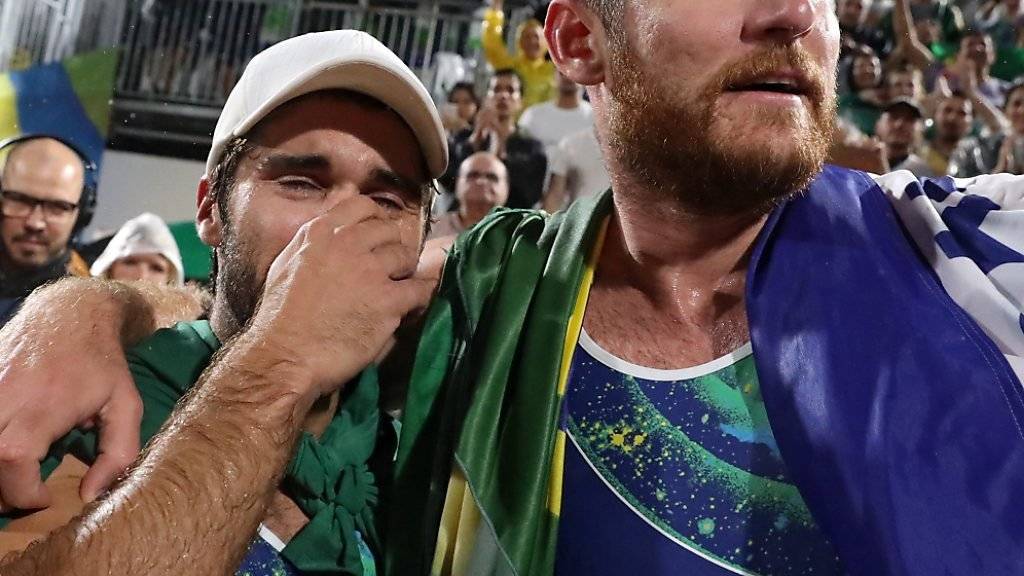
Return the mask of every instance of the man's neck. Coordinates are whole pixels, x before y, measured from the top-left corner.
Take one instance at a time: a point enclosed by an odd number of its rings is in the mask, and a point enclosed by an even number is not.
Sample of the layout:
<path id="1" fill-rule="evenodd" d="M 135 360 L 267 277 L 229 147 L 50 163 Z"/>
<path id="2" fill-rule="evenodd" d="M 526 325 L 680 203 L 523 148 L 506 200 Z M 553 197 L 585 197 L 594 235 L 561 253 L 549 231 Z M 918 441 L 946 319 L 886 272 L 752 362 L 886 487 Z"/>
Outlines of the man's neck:
<path id="1" fill-rule="evenodd" d="M 558 108 L 565 109 L 577 109 L 580 105 L 581 99 L 578 93 L 574 92 L 572 93 L 560 93 L 555 103 Z"/>
<path id="2" fill-rule="evenodd" d="M 701 364 L 736 349 L 748 339 L 744 301 L 746 271 L 752 246 L 767 217 L 757 213 L 728 216 L 704 216 L 688 213 L 676 201 L 655 193 L 634 193 L 620 186 L 615 188 L 614 209 L 598 264 L 585 320 L 585 328 L 598 343 L 614 354 L 631 362 L 654 368 L 677 368 Z"/>

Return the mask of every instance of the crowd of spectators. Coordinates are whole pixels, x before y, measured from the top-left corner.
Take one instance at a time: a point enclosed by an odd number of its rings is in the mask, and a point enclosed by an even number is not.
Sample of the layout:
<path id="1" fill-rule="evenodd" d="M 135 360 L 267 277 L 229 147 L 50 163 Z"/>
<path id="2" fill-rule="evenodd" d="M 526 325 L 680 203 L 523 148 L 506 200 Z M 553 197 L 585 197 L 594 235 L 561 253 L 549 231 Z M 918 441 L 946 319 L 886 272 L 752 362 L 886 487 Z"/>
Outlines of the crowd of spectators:
<path id="1" fill-rule="evenodd" d="M 838 0 L 837 7 L 842 36 L 842 55 L 839 67 L 839 136 L 836 156 L 844 163 L 880 172 L 904 168 L 921 177 L 951 176 L 970 177 L 993 172 L 1021 173 L 1024 168 L 1024 82 L 1024 44 L 1022 6 L 1020 0 L 895 0 L 889 4 L 878 0 Z"/>

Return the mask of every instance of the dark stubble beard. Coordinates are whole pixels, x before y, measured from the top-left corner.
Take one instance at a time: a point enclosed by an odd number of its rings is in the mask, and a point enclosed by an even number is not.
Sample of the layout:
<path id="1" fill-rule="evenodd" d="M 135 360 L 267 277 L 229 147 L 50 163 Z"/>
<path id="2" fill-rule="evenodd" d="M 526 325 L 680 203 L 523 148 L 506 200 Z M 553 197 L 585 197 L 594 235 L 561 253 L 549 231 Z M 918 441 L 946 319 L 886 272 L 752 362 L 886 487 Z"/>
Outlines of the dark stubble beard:
<path id="1" fill-rule="evenodd" d="M 224 238 L 215 255 L 215 305 L 226 306 L 232 317 L 224 319 L 231 323 L 229 329 L 230 333 L 222 336 L 226 338 L 240 332 L 252 318 L 258 306 L 265 282 L 257 277 L 255 259 L 253 252 L 236 232 L 230 222 L 225 220 Z"/>
<path id="2" fill-rule="evenodd" d="M 766 212 L 805 188 L 821 170 L 835 132 L 835 72 L 826 73 L 801 49 L 791 46 L 771 47 L 743 60 L 726 66 L 693 97 L 672 91 L 645 70 L 632 48 L 623 37 L 612 50 L 609 116 L 608 149 L 633 178 L 662 197 L 673 198 L 686 213 L 703 216 L 726 216 Z M 784 67 L 791 67 L 805 74 L 812 84 L 807 95 L 811 104 L 811 124 L 798 131 L 797 140 L 783 150 L 752 146 L 742 141 L 731 141 L 713 128 L 722 119 L 715 116 L 715 103 L 728 87 Z M 751 115 L 768 126 L 775 125 L 780 128 L 780 139 L 794 132 L 787 126 L 800 121 L 796 116 L 773 110 L 752 110 Z"/>

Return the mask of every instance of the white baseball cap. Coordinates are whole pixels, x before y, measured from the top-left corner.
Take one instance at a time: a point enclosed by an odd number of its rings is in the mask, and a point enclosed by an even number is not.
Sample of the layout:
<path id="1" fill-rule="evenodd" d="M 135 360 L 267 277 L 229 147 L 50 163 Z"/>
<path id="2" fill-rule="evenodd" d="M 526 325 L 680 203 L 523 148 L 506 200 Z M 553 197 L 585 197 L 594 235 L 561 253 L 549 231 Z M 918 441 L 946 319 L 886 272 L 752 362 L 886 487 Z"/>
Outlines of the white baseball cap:
<path id="1" fill-rule="evenodd" d="M 431 177 L 438 178 L 444 173 L 448 160 L 447 138 L 437 110 L 428 92 L 412 71 L 392 52 L 372 36 L 357 30 L 333 30 L 301 35 L 280 42 L 257 54 L 248 64 L 239 80 L 229 95 L 218 120 L 206 166 L 206 175 L 211 174 L 226 146 L 233 138 L 242 136 L 276 108 L 300 96 L 325 89 L 345 89 L 364 94 L 382 102 L 396 112 L 410 127 L 418 141 Z"/>

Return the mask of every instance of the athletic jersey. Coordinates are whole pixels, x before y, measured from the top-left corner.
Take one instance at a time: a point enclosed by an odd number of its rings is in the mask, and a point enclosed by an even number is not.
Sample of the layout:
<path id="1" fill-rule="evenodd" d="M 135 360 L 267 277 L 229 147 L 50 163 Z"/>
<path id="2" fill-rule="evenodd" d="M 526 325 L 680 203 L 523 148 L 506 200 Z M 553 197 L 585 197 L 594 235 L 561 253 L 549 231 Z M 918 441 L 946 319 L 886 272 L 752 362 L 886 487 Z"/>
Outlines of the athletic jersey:
<path id="1" fill-rule="evenodd" d="M 771 431 L 760 392 L 750 345 L 706 364 L 682 370 L 655 370 L 632 365 L 609 354 L 582 332 L 574 354 L 562 416 L 562 428 L 567 434 L 562 509 L 560 517 L 556 569 L 558 576 L 624 574 L 705 576 L 730 574 L 787 575 L 841 575 L 840 561 L 790 480 Z"/>

